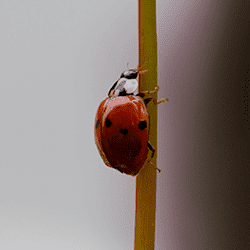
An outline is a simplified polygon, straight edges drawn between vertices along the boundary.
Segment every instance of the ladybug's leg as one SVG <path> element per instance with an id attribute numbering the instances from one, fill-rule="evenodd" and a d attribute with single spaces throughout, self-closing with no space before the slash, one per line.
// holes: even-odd
<path id="1" fill-rule="evenodd" d="M 160 100 L 162 101 L 156 101 L 158 100 L 152 97 L 144 99 L 145 106 L 146 105 L 152 100 L 154 101 L 152 102 L 156 105 L 161 104 L 159 103 L 164 103 L 165 101 L 169 101 L 169 99 L 168 98 L 164 99 Z"/>
<path id="2" fill-rule="evenodd" d="M 169 99 L 168 98 L 164 99 L 163 99 L 160 101 L 159 102 L 156 98 L 150 97 L 151 98 L 144 99 L 144 103 L 147 105 L 152 99 L 155 105 L 157 105 L 161 103 L 163 103 L 167 101 L 169 101 Z M 154 91 L 144 91 L 142 92 L 137 94 L 137 96 L 139 96 L 143 98 L 144 97 L 147 95 L 149 95 L 157 93 L 159 90 L 160 88 L 157 84 L 157 88 L 156 86 Z"/>
<path id="3" fill-rule="evenodd" d="M 158 170 L 158 172 L 161 172 L 161 170 L 154 165 L 150 160 L 149 162 L 152 166 L 154 169 Z"/>
<path id="4" fill-rule="evenodd" d="M 169 98 L 163 99 L 160 101 L 156 100 L 158 99 L 153 98 L 153 101 L 155 105 L 159 105 L 157 104 L 163 103 L 167 101 L 169 101 L 169 99 L 167 99 Z"/>
<path id="5" fill-rule="evenodd" d="M 143 96 L 148 95 L 156 93 L 159 91 L 160 88 L 157 84 L 157 88 L 156 86 L 154 91 L 143 91 L 137 94 L 138 96 L 145 97 Z"/>
<path id="6" fill-rule="evenodd" d="M 148 147 L 152 152 L 152 154 L 150 160 L 148 161 L 153 167 L 154 168 L 160 172 L 162 171 L 154 165 L 151 161 L 152 157 L 153 158 L 155 151 L 155 149 L 149 141 L 148 142 Z"/>
<path id="7" fill-rule="evenodd" d="M 150 159 L 151 161 L 154 156 L 155 150 L 155 149 L 149 141 L 148 142 L 148 147 L 152 152 L 152 154 Z"/>

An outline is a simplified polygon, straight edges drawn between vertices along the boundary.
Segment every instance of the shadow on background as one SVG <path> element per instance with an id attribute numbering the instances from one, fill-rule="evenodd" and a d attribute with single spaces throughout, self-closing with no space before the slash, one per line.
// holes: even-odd
<path id="1" fill-rule="evenodd" d="M 222 3 L 212 0 L 209 4 L 199 5 L 193 7 L 190 15 L 182 16 L 185 20 L 182 25 L 175 20 L 169 22 L 165 35 L 159 38 L 159 85 L 169 85 L 162 95 L 170 97 L 168 109 L 159 109 L 159 118 L 165 126 L 158 129 L 159 133 L 164 134 L 165 140 L 158 138 L 159 167 L 165 170 L 158 176 L 157 199 L 157 228 L 156 249 L 183 249 L 187 250 L 202 249 L 212 250 L 231 249 L 250 249 L 250 132 L 244 119 L 244 100 L 242 87 L 245 83 L 245 71 L 250 63 L 250 14 L 248 1 L 229 1 Z M 169 44 L 169 48 L 163 48 L 164 43 Z"/>

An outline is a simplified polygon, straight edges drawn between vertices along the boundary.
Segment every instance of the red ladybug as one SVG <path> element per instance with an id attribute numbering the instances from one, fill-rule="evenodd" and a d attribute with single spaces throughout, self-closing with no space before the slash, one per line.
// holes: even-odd
<path id="1" fill-rule="evenodd" d="M 156 93 L 159 89 L 157 86 L 155 91 L 148 91 L 134 95 L 134 93 L 138 87 L 138 83 L 136 79 L 138 75 L 143 73 L 146 71 L 139 71 L 139 67 L 138 69 L 129 69 L 123 72 L 120 77 L 111 88 L 106 99 L 102 101 L 97 111 L 95 121 L 95 142 L 102 158 L 105 164 L 108 166 L 116 169 L 123 173 L 134 176 L 138 174 L 147 158 L 149 148 L 152 152 L 151 159 L 153 158 L 155 150 L 148 140 L 149 130 L 149 115 L 146 107 L 147 103 L 153 99 L 155 104 L 158 104 L 169 99 L 167 99 L 157 102 L 157 100 L 151 97 L 143 100 L 144 95 Z"/>

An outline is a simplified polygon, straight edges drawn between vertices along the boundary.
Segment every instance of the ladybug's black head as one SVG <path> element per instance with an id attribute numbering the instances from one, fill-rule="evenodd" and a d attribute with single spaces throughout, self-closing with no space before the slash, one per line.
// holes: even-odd
<path id="1" fill-rule="evenodd" d="M 113 85 L 109 91 L 108 94 L 109 98 L 110 97 L 114 95 L 114 91 L 119 89 L 117 88 L 121 88 L 120 89 L 118 92 L 119 95 L 126 95 L 134 93 L 138 86 L 138 82 L 136 79 L 138 75 L 138 74 L 142 74 L 148 71 L 146 70 L 140 71 L 140 67 L 141 69 L 144 65 L 135 69 L 129 69 L 127 63 L 127 67 L 128 69 L 123 72 L 120 77 Z M 126 81 L 128 80 L 132 80 L 132 82 L 130 81 Z M 122 82 L 119 81 L 122 80 Z M 121 79 L 124 78 L 126 79 Z M 134 78 L 134 82 L 133 80 Z"/>
<path id="2" fill-rule="evenodd" d="M 138 74 L 142 74 L 146 72 L 148 70 L 140 71 L 141 70 L 139 69 L 143 67 L 145 63 L 140 67 L 137 68 L 138 69 L 130 69 L 128 68 L 128 64 L 127 62 L 127 67 L 128 69 L 121 74 L 120 78 L 132 79 L 136 79 L 138 75 Z"/>
<path id="3" fill-rule="evenodd" d="M 138 71 L 135 69 L 129 69 L 125 71 L 121 74 L 120 78 L 132 79 L 136 79 L 138 75 Z"/>

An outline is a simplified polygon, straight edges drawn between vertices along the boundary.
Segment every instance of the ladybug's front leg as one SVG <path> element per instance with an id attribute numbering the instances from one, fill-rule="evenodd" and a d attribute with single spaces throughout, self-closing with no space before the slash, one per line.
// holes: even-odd
<path id="1" fill-rule="evenodd" d="M 160 101 L 156 100 L 158 99 L 153 98 L 153 102 L 156 106 L 157 105 L 161 103 L 164 103 L 165 102 L 170 100 L 168 98 L 164 99 L 163 99 Z"/>
<path id="2" fill-rule="evenodd" d="M 160 88 L 157 84 L 157 88 L 156 86 L 154 91 L 144 91 L 141 93 L 145 93 L 145 95 L 148 95 L 157 93 L 159 90 Z"/>
<path id="3" fill-rule="evenodd" d="M 137 96 L 144 97 L 147 95 L 153 94 L 158 92 L 160 88 L 157 84 L 157 88 L 156 86 L 154 91 L 143 91 L 137 94 Z"/>
<path id="4" fill-rule="evenodd" d="M 160 101 L 159 102 L 156 98 L 150 97 L 151 98 L 144 99 L 144 101 L 146 105 L 153 99 L 153 103 L 156 105 L 161 104 L 159 103 L 163 103 L 170 100 L 168 98 L 164 99 L 163 99 Z M 157 88 L 156 86 L 154 91 L 144 91 L 137 94 L 137 96 L 139 96 L 143 98 L 144 97 L 147 95 L 154 94 L 158 92 L 160 88 L 157 84 Z"/>

